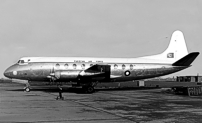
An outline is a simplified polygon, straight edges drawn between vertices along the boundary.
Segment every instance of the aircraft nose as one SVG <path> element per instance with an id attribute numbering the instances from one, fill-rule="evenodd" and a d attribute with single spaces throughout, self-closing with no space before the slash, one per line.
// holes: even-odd
<path id="1" fill-rule="evenodd" d="M 14 65 L 12 66 L 11 66 L 4 71 L 4 76 L 8 78 L 13 78 L 13 75 L 17 75 L 17 71 L 14 70 L 16 70 L 16 66 Z"/>
<path id="2" fill-rule="evenodd" d="M 12 77 L 11 76 L 11 72 L 12 72 L 10 67 L 8 68 L 4 71 L 4 76 L 8 78 Z"/>

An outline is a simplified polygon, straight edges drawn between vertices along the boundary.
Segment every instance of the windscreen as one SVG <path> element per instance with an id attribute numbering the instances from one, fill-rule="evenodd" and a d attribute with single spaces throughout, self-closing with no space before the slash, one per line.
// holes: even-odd
<path id="1" fill-rule="evenodd" d="M 25 63 L 24 60 L 20 60 L 19 59 L 18 64 L 24 64 Z"/>

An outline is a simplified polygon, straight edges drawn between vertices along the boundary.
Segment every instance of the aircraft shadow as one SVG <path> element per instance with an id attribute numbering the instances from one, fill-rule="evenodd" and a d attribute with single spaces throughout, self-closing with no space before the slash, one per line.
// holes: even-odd
<path id="1" fill-rule="evenodd" d="M 95 93 L 101 91 L 126 91 L 131 90 L 135 91 L 136 90 L 142 90 L 155 89 L 159 89 L 156 87 L 126 87 L 124 88 L 97 88 L 95 89 Z M 33 91 L 40 91 L 50 93 L 58 93 L 59 91 L 60 90 L 56 87 L 54 88 L 50 88 L 46 87 L 48 88 L 31 88 L 31 91 L 28 93 L 31 93 Z M 83 94 L 87 94 L 83 89 L 79 88 L 63 88 L 63 93 L 72 93 Z M 12 90 L 8 90 L 11 91 L 24 91 L 24 89 L 10 89 Z"/>

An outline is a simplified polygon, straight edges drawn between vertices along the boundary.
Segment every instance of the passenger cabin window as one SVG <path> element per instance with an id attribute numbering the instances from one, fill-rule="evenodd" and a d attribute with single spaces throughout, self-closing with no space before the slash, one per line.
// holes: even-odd
<path id="1" fill-rule="evenodd" d="M 133 65 L 131 63 L 130 68 L 130 70 L 133 70 Z"/>
<path id="2" fill-rule="evenodd" d="M 60 64 L 57 63 L 55 66 L 57 67 L 55 68 L 60 68 Z"/>
<path id="3" fill-rule="evenodd" d="M 76 69 L 77 65 L 75 64 L 73 64 L 73 69 Z"/>
<path id="4" fill-rule="evenodd" d="M 68 64 L 66 64 L 64 65 L 65 69 L 68 69 Z"/>
<path id="5" fill-rule="evenodd" d="M 114 69 L 117 69 L 118 67 L 118 65 L 116 63 L 114 66 Z"/>
<path id="6" fill-rule="evenodd" d="M 81 67 L 83 69 L 85 69 L 85 64 L 82 64 Z"/>
<path id="7" fill-rule="evenodd" d="M 123 71 L 124 70 L 126 66 L 123 64 L 122 67 Z"/>

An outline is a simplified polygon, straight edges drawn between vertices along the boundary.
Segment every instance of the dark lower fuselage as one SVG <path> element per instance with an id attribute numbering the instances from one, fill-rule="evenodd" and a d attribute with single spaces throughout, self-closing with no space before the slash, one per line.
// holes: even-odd
<path id="1" fill-rule="evenodd" d="M 54 81 L 57 82 L 76 82 L 81 77 L 80 73 L 85 70 L 89 68 L 92 63 L 62 63 L 40 63 L 32 62 L 34 63 L 22 64 L 15 64 L 10 67 L 5 71 L 4 75 L 9 78 L 25 80 L 32 81 L 50 81 L 50 77 L 51 73 L 55 73 L 58 71 L 64 71 L 70 76 L 66 77 L 61 76 Z M 187 68 L 187 66 L 174 66 L 167 64 L 155 64 L 133 63 L 108 63 L 109 66 L 110 64 L 110 78 L 109 80 L 101 79 L 96 80 L 96 78 L 90 80 L 96 81 L 107 82 L 128 81 L 135 80 L 144 79 L 161 76 L 173 73 L 181 70 Z"/>

